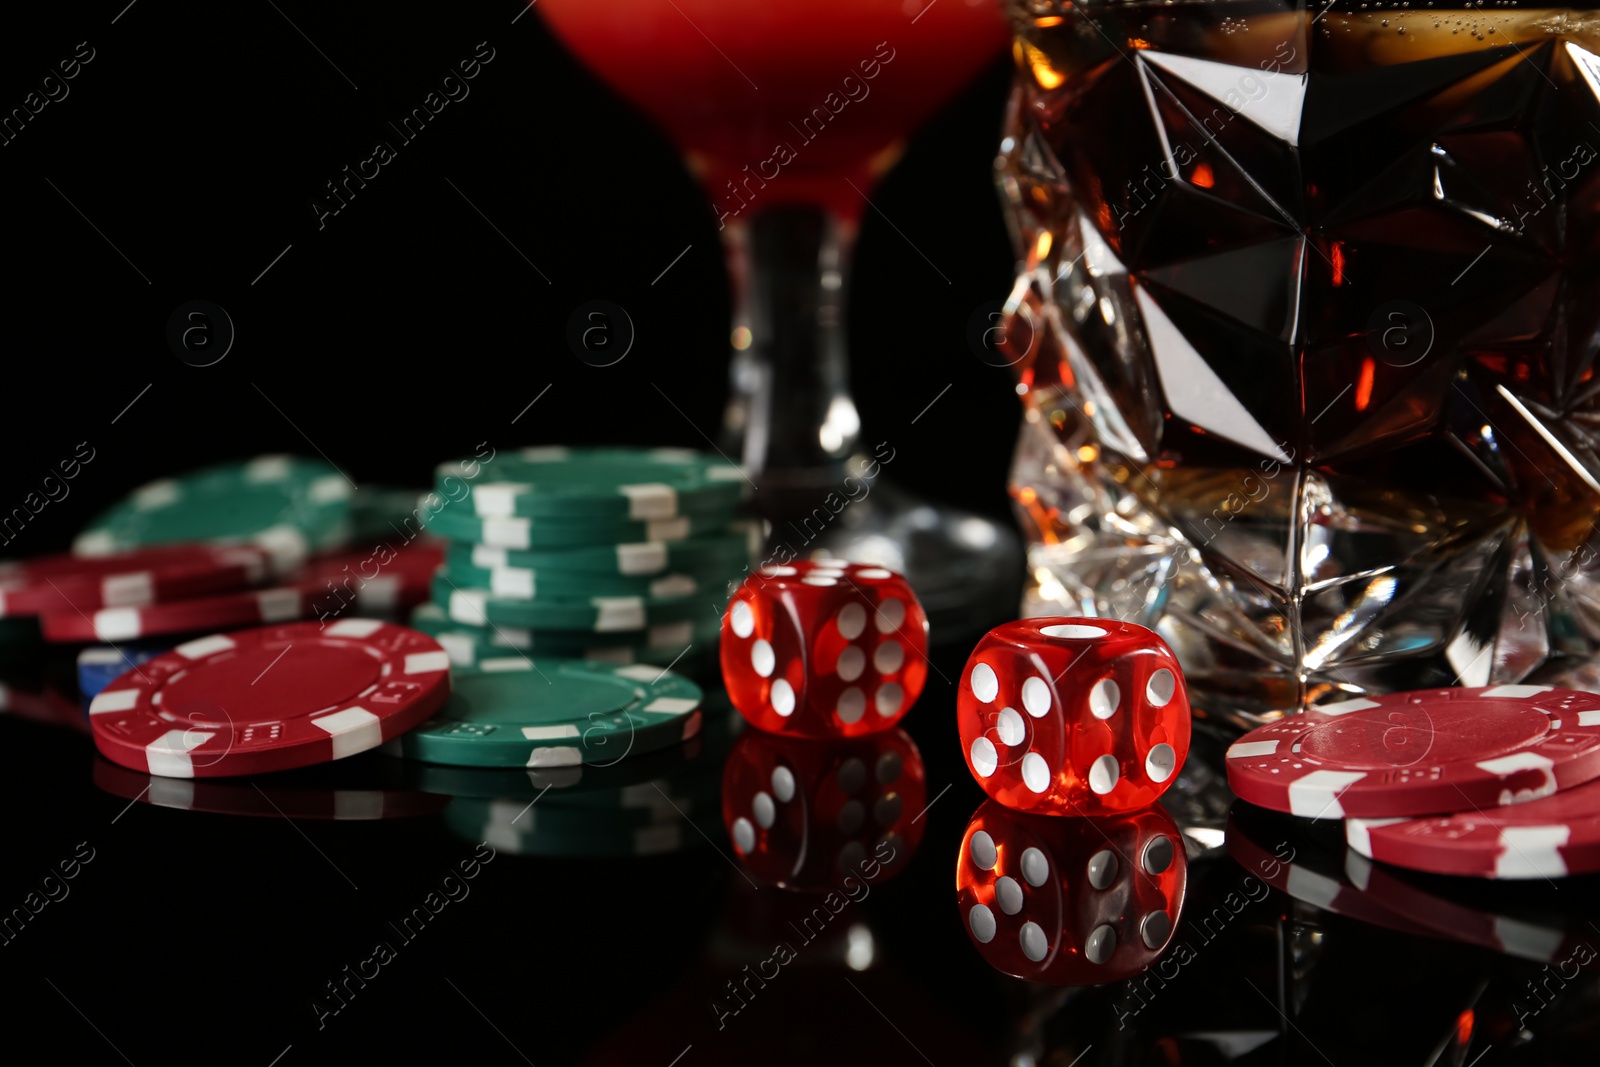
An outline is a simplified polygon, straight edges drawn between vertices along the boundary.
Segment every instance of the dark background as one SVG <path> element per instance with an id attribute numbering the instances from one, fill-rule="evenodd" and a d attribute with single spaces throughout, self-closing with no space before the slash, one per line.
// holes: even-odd
<path id="1" fill-rule="evenodd" d="M 670 143 L 568 56 L 517 0 L 500 5 L 218 5 L 97 0 L 39 9 L 44 18 L 0 39 L 0 112 L 7 113 L 86 40 L 95 57 L 0 153 L 0 177 L 10 209 L 5 230 L 8 380 L 0 509 L 8 512 L 85 439 L 96 453 L 63 502 L 49 505 L 3 553 L 11 557 L 61 548 L 93 514 L 138 483 L 214 460 L 273 451 L 322 452 L 358 481 L 424 485 L 435 463 L 490 444 L 617 442 L 703 446 L 717 434 L 726 393 L 729 301 L 714 215 Z M 966 344 L 968 316 L 1009 289 L 1012 259 L 991 175 L 1008 75 L 1002 59 L 915 137 L 864 215 L 848 308 L 854 386 L 866 443 L 892 442 L 898 482 L 1003 517 L 1005 475 L 1019 410 L 1007 372 L 981 362 Z M 625 307 L 638 332 L 633 351 L 615 367 L 593 368 L 572 356 L 565 339 L 569 315 L 595 297 Z M 180 305 L 199 298 L 223 307 L 237 333 L 229 355 L 211 368 L 189 367 L 168 349 L 167 320 Z M 413 142 L 402 144 L 389 128 L 486 40 L 495 57 Z M 311 203 L 383 139 L 396 145 L 398 156 L 320 229 Z M 914 427 L 909 423 L 947 384 L 954 387 Z M 551 389 L 514 427 L 510 421 L 548 385 Z"/>
<path id="2" fill-rule="evenodd" d="M 702 447 L 717 433 L 726 394 L 729 300 L 713 214 L 669 142 L 572 60 L 519 4 L 309 5 L 291 0 L 227 4 L 97 1 L 37 7 L 0 37 L 0 112 L 10 112 L 85 41 L 94 56 L 0 153 L 7 362 L 0 512 L 12 513 L 85 441 L 94 453 L 60 499 L 9 530 L 0 559 L 61 550 L 90 518 L 137 484 L 204 464 L 271 451 L 322 453 L 358 481 L 424 486 L 437 462 L 492 445 L 617 442 Z M 96 858 L 0 954 L 8 1062 L 211 1063 L 459 1062 L 572 1063 L 675 986 L 694 1002 L 680 1023 L 646 1022 L 663 1047 L 698 1046 L 686 1063 L 742 1062 L 757 1049 L 787 1045 L 807 1062 L 838 1040 L 829 1015 L 872 1030 L 840 1062 L 915 1055 L 830 969 L 824 994 L 806 976 L 744 1020 L 738 1045 L 709 1042 L 718 979 L 694 971 L 743 880 L 708 848 L 645 864 L 501 858 L 358 1000 L 320 1031 L 310 1002 L 473 850 L 433 819 L 341 824 L 234 818 L 136 805 L 94 789 L 87 737 L 11 718 L 0 737 L 10 772 L 0 777 L 5 836 L 0 912 L 9 912 L 84 841 Z M 966 346 L 968 316 L 1009 289 L 1012 258 L 990 172 L 1010 72 L 1002 58 L 913 138 L 864 215 L 848 304 L 853 383 L 867 444 L 889 439 L 898 483 L 991 515 L 1006 516 L 1005 476 L 1019 411 L 1008 372 L 985 364 Z M 860 977 L 872 1000 L 935 1056 L 964 1000 L 960 1047 L 1000 1040 L 1005 981 L 977 963 L 949 915 L 948 860 L 977 797 L 944 730 L 949 710 L 925 712 L 931 793 L 958 782 L 928 818 L 941 843 L 869 905 L 897 919 L 901 978 Z M 404 114 L 485 40 L 496 58 L 322 230 L 310 204 Z M 639 334 L 627 359 L 607 369 L 579 362 L 564 339 L 572 310 L 595 297 L 624 306 Z M 168 347 L 168 317 L 191 299 L 221 305 L 236 329 L 231 352 L 214 367 L 190 367 Z M 68 674 L 69 655 L 7 672 Z M 939 962 L 959 950 L 966 978 L 940 978 Z"/>
<path id="3" fill-rule="evenodd" d="M 423 485 L 436 462 L 491 443 L 668 443 L 702 447 L 718 426 L 726 391 L 728 298 L 713 216 L 668 142 L 577 66 L 517 4 L 327 5 L 261 0 L 232 5 L 95 0 L 33 7 L 0 32 L 0 115 L 87 41 L 95 57 L 1 154 L 5 376 L 0 513 L 11 514 L 84 441 L 95 450 L 66 497 L 11 531 L 0 558 L 59 550 L 99 510 L 142 481 L 223 459 L 269 451 L 322 452 L 359 481 Z M 1248 1063 L 1463 1062 L 1564 1062 L 1594 1039 L 1592 975 L 1539 1015 L 1557 1042 L 1528 1044 L 1509 1023 L 1540 965 L 1471 946 L 1389 932 L 1271 894 L 1217 934 L 1203 925 L 1243 874 L 1220 850 L 1194 861 L 1180 940 L 1200 947 L 1199 959 L 1125 1027 L 1126 986 L 1055 990 L 1008 979 L 983 964 L 953 908 L 952 861 L 979 794 L 948 728 L 963 650 L 944 649 L 908 728 L 923 752 L 932 807 L 909 867 L 848 915 L 872 929 L 879 951 L 869 971 L 846 972 L 834 944 L 809 948 L 774 988 L 719 1033 L 710 1005 L 739 961 L 767 956 L 796 897 L 755 891 L 709 846 L 642 862 L 499 858 L 323 1030 L 311 1005 L 474 849 L 434 817 L 380 822 L 302 822 L 167 810 L 95 789 L 92 745 L 84 734 L 11 716 L 0 722 L 0 917 L 9 914 L 75 851 L 95 858 L 0 951 L 0 1059 L 7 1063 L 643 1063 Z M 864 215 L 849 303 L 854 384 L 866 442 L 892 442 L 896 482 L 991 515 L 1005 516 L 1005 474 L 1019 412 L 1008 376 L 967 349 L 968 316 L 1009 289 L 1012 261 L 990 174 L 1009 74 L 1001 60 L 916 136 Z M 483 40 L 496 52 L 472 86 L 319 232 L 310 203 Z M 584 365 L 566 347 L 567 317 L 595 297 L 623 305 L 639 331 L 633 352 L 611 369 Z M 197 298 L 227 309 L 237 340 L 221 364 L 197 369 L 175 357 L 164 336 L 173 310 Z M 70 675 L 70 655 L 3 664 L 7 683 Z M 1471 914 L 1492 930 L 1494 900 Z"/>

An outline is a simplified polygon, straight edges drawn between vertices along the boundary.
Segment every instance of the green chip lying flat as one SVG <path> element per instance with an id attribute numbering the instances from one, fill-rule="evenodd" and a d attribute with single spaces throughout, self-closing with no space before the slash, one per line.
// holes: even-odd
<path id="1" fill-rule="evenodd" d="M 432 720 L 397 739 L 398 755 L 450 765 L 496 767 L 543 767 L 615 763 L 631 755 L 657 750 L 695 736 L 700 731 L 702 692 L 693 682 L 651 665 L 620 666 L 577 660 L 547 659 L 536 662 L 518 655 L 453 669 L 451 699 Z"/>
<path id="2" fill-rule="evenodd" d="M 573 806 L 607 808 L 648 805 L 685 795 L 720 795 L 721 768 L 745 722 L 718 687 L 706 690 L 701 732 L 685 743 L 634 756 L 615 764 L 504 768 L 464 767 L 403 760 L 406 784 L 426 792 L 458 797 L 521 799 L 522 803 L 535 800 Z"/>
<path id="3" fill-rule="evenodd" d="M 483 480 L 473 484 L 470 498 L 473 511 L 481 517 L 554 517 L 568 522 L 670 519 L 691 512 L 733 513 L 749 483 L 742 469 L 725 460 L 687 449 L 577 449 L 541 447 L 500 454 L 484 467 Z M 465 464 L 449 463 L 440 466 L 436 481 L 445 496 Z"/>
<path id="4" fill-rule="evenodd" d="M 252 543 L 267 551 L 277 574 L 299 565 L 312 553 L 339 545 L 348 537 L 352 488 L 346 477 L 325 461 L 282 455 L 264 455 L 248 461 L 222 464 L 144 485 L 95 519 L 76 539 L 72 548 L 77 555 L 96 556 L 173 542 Z"/>

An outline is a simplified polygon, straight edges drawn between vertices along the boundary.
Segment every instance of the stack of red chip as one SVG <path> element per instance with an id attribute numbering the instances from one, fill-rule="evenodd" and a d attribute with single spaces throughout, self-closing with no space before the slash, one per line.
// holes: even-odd
<path id="1" fill-rule="evenodd" d="M 419 542 L 400 552 L 359 553 L 313 559 L 276 588 L 253 588 L 269 574 L 265 552 L 252 546 L 172 545 L 101 557 L 52 557 L 0 567 L 0 615 L 39 614 L 43 635 L 55 641 L 106 640 L 170 635 L 184 643 L 143 663 L 134 662 L 90 702 L 86 724 L 103 756 L 125 768 L 170 778 L 204 778 L 281 770 L 326 762 L 371 749 L 421 724 L 442 706 L 450 691 L 449 658 L 436 641 L 409 628 L 359 616 L 398 613 L 425 599 L 441 553 L 433 543 Z M 57 708 L 10 698 L 11 691 L 0 686 L 0 707 L 54 720 Z M 336 816 L 347 811 L 349 798 L 334 798 L 329 809 Z M 241 629 L 262 622 L 283 624 Z"/>
<path id="2" fill-rule="evenodd" d="M 267 554 L 255 546 L 192 544 L 170 545 L 99 557 L 56 556 L 0 567 L 0 615 L 38 614 L 45 639 L 60 642 L 117 642 L 157 636 L 173 636 L 312 618 L 322 620 L 377 615 L 393 617 L 428 598 L 431 578 L 443 557 L 438 543 L 420 540 L 403 549 L 344 553 L 312 560 L 270 588 L 258 587 L 269 574 Z"/>
<path id="3" fill-rule="evenodd" d="M 305 767 L 375 748 L 424 722 L 440 708 L 450 693 L 449 657 L 435 640 L 391 621 L 428 599 L 443 546 L 390 522 L 405 547 L 394 549 L 385 530 L 348 514 L 347 480 L 333 470 L 269 457 L 242 465 L 151 484 L 111 511 L 76 543 L 80 553 L 0 564 L 0 615 L 10 641 L 31 638 L 30 616 L 48 641 L 117 643 L 146 638 L 138 648 L 118 648 L 109 662 L 128 666 L 94 695 L 85 717 L 75 705 L 73 721 L 91 733 L 102 755 L 120 767 L 165 779 L 211 778 Z M 386 816 L 411 809 L 385 791 L 336 789 L 265 797 L 276 814 Z M 244 791 L 166 787 L 148 780 L 139 793 L 157 792 L 178 806 L 262 810 Z M 12 691 L 0 686 L 0 710 L 55 713 L 51 706 L 11 699 Z M 335 555 L 332 550 L 364 540 L 374 547 Z M 131 788 L 129 777 L 106 770 L 101 776 Z M 379 498 L 378 516 L 396 502 Z"/>
<path id="4" fill-rule="evenodd" d="M 1369 858 L 1424 871 L 1499 879 L 1547 878 L 1600 871 L 1600 695 L 1545 686 L 1515 685 L 1424 690 L 1329 704 L 1249 733 L 1230 747 L 1226 760 L 1230 785 L 1241 800 L 1305 818 L 1344 818 L 1349 846 Z"/>
<path id="5" fill-rule="evenodd" d="M 60 555 L 0 565 L 0 616 L 33 615 L 52 617 L 114 609 L 133 609 L 190 598 L 209 596 L 258 584 L 267 575 L 268 559 L 264 549 L 246 545 L 175 544 L 98 557 Z"/>

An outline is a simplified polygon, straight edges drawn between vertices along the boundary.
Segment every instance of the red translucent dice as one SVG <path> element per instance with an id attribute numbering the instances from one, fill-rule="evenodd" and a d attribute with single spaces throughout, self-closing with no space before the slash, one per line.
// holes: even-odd
<path id="1" fill-rule="evenodd" d="M 974 813 L 963 839 L 957 865 L 956 887 L 962 923 L 977 950 L 998 971 L 1024 979 L 1062 985 L 1091 984 L 1125 979 L 1150 967 L 1168 946 L 1179 918 L 1186 889 L 1187 859 L 1181 835 L 1172 817 L 1157 805 L 1135 812 L 1091 818 L 1065 819 L 1020 813 L 988 800 Z"/>
<path id="2" fill-rule="evenodd" d="M 824 741 L 748 731 L 738 739 L 725 764 L 722 785 L 723 820 L 740 861 L 759 883 L 791 889 L 821 889 L 882 881 L 903 869 L 918 844 L 926 821 L 915 821 L 927 804 L 923 761 L 913 741 L 901 728 L 857 739 Z"/>
<path id="3" fill-rule="evenodd" d="M 903 577 L 881 567 L 831 562 L 797 561 L 785 566 L 767 566 L 749 576 L 732 598 L 721 622 L 722 675 L 733 704 L 754 726 L 773 733 L 811 737 L 854 737 L 892 727 L 917 700 L 927 677 L 927 619 L 920 604 Z"/>
<path id="4" fill-rule="evenodd" d="M 1141 808 L 1154 802 L 1170 785 L 1187 754 L 1190 740 L 1190 711 L 1182 673 L 1171 650 L 1153 631 L 1133 624 L 1095 618 L 1031 618 L 991 629 L 971 654 L 958 686 L 957 713 L 964 755 L 975 778 L 991 797 L 1015 809 L 1062 815 L 1096 815 Z"/>

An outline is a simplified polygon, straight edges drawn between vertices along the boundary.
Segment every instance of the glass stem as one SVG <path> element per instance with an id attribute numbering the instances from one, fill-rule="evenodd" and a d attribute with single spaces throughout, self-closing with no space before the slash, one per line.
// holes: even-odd
<path id="1" fill-rule="evenodd" d="M 859 417 L 850 395 L 843 297 L 854 226 L 819 207 L 780 204 L 724 229 L 724 243 L 734 290 L 734 323 L 730 397 L 725 422 L 725 439 L 739 454 L 757 488 L 755 510 L 778 520 L 811 510 L 821 495 L 840 484 L 859 437 Z"/>

